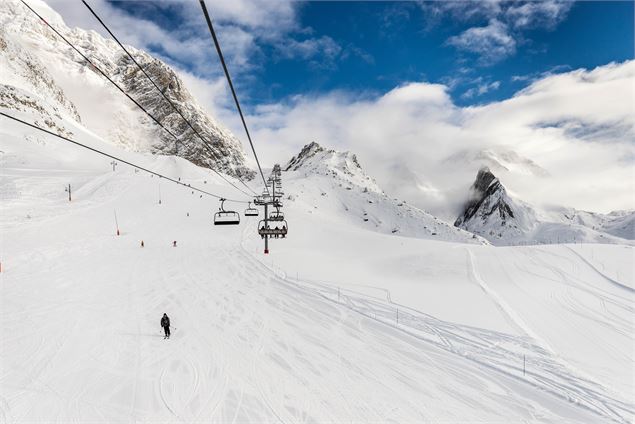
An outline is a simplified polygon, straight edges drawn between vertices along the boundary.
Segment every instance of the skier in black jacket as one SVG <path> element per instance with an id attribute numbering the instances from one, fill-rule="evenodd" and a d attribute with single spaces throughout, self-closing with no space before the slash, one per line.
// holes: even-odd
<path id="1" fill-rule="evenodd" d="M 163 338 L 169 338 L 170 336 L 170 320 L 166 313 L 165 312 L 161 320 L 161 325 L 163 328 L 165 333 L 165 337 Z"/>

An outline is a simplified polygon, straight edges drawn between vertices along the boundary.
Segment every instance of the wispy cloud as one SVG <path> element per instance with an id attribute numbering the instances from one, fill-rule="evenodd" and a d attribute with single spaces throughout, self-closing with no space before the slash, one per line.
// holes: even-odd
<path id="1" fill-rule="evenodd" d="M 477 55 L 480 59 L 480 65 L 491 65 L 515 54 L 520 40 L 526 31 L 532 29 L 539 29 L 548 30 L 552 29 L 565 19 L 573 4 L 571 0 L 516 1 L 494 0 L 484 1 L 443 1 L 421 2 L 420 6 L 425 15 L 428 28 L 434 27 L 445 19 L 450 19 L 457 22 L 473 25 L 459 34 L 449 38 L 447 44 L 455 47 L 461 51 Z"/>
<path id="2" fill-rule="evenodd" d="M 571 70 L 571 66 L 567 65 L 556 65 L 545 71 L 540 72 L 536 72 L 524 75 L 514 75 L 509 79 L 513 82 L 524 82 L 529 81 L 531 82 L 548 77 L 549 76 Z"/>
<path id="3" fill-rule="evenodd" d="M 269 58 L 263 51 L 265 47 L 274 49 L 279 57 L 314 60 L 318 63 L 332 63 L 345 49 L 329 36 L 313 37 L 311 29 L 302 27 L 298 13 L 303 3 L 291 0 L 218 0 L 207 4 L 232 73 L 247 73 L 262 65 Z M 89 0 L 90 5 L 96 10 L 123 42 L 147 51 L 172 64 L 212 79 L 221 72 L 219 67 L 209 65 L 216 60 L 210 36 L 198 2 L 188 2 L 169 0 L 157 2 L 137 2 L 132 10 L 104 0 Z M 107 38 L 110 37 L 84 7 L 68 0 L 47 0 L 48 4 L 60 14 L 68 25 L 95 30 Z M 170 15 L 170 25 L 162 25 L 158 17 L 156 22 L 148 18 Z M 29 0 L 35 3 L 42 0 Z"/>
<path id="4" fill-rule="evenodd" d="M 504 10 L 504 14 L 508 22 L 516 28 L 540 28 L 551 29 L 564 20 L 573 5 L 573 1 L 567 0 L 548 0 L 544 1 L 535 1 L 511 3 L 508 8 Z"/>
<path id="5" fill-rule="evenodd" d="M 473 87 L 465 91 L 461 96 L 462 98 L 469 99 L 483 95 L 491 91 L 496 90 L 500 87 L 500 81 L 493 81 L 495 82 L 484 83 L 480 83 L 475 87 Z"/>
<path id="6" fill-rule="evenodd" d="M 485 65 L 492 64 L 502 60 L 516 52 L 516 41 L 508 32 L 507 25 L 493 18 L 486 27 L 473 27 L 466 30 L 459 35 L 451 37 L 447 40 L 447 44 L 455 47 L 460 50 L 475 53 L 480 57 L 480 62 Z"/>
<path id="7" fill-rule="evenodd" d="M 334 40 L 328 36 L 322 36 L 318 38 L 310 38 L 303 40 L 298 40 L 290 39 L 276 47 L 276 51 L 281 59 L 300 59 L 311 64 L 313 67 L 324 68 L 334 68 L 336 60 L 341 55 L 343 48 Z"/>

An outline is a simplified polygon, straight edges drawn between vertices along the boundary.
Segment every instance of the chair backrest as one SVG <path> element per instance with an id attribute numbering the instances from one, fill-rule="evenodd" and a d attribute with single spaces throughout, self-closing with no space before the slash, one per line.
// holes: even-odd
<path id="1" fill-rule="evenodd" d="M 240 222 L 240 215 L 233 211 L 220 211 L 214 214 L 214 225 L 238 225 Z"/>

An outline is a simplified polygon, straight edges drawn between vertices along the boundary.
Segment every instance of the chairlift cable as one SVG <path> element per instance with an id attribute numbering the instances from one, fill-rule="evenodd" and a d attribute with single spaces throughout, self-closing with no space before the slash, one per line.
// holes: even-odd
<path id="1" fill-rule="evenodd" d="M 158 125 L 163 129 L 179 143 L 180 139 L 168 129 L 155 117 L 133 98 L 127 93 L 102 70 L 97 66 L 58 31 L 33 9 L 23 0 L 20 0 L 25 6 L 50 28 L 65 42 L 87 62 L 111 83 L 147 115 Z M 236 189 L 247 196 L 251 197 L 251 195 L 238 188 L 238 187 L 226 179 L 219 173 L 216 170 L 209 168 Z"/>
<path id="2" fill-rule="evenodd" d="M 196 130 L 190 122 L 164 92 L 158 86 L 146 71 L 137 61 L 134 57 L 119 40 L 99 16 L 90 6 L 85 0 L 82 0 L 83 3 L 97 20 L 116 42 L 133 62 L 140 70 L 162 96 L 186 123 L 193 132 L 204 144 L 213 156 L 217 156 L 211 148 L 208 141 L 204 139 L 200 133 Z M 241 178 L 237 178 L 241 183 L 255 195 L 256 195 L 255 191 L 245 184 L 245 183 Z"/>
<path id="3" fill-rule="evenodd" d="M 200 4 L 202 8 L 206 21 L 214 42 L 216 50 L 218 54 L 227 80 L 230 88 L 245 131 L 253 153 L 260 173 L 267 193 L 270 193 L 258 158 L 241 108 L 227 67 L 213 25 L 205 4 L 204 0 L 200 0 Z"/>
<path id="4" fill-rule="evenodd" d="M 0 111 L 0 115 L 25 125 L 61 139 L 94 152 L 128 165 L 148 173 L 185 187 L 192 190 L 211 196 L 218 199 L 224 199 L 236 203 L 250 204 L 250 202 L 241 200 L 229 199 L 224 197 L 192 186 L 185 183 L 138 165 L 132 162 L 123 159 L 100 150 L 63 136 L 20 119 L 12 116 Z"/>

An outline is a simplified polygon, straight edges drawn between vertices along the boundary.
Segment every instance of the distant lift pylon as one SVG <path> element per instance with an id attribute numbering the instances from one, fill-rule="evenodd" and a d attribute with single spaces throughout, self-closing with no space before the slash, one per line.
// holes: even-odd
<path id="1" fill-rule="evenodd" d="M 281 199 L 282 193 L 280 189 L 281 175 L 281 170 L 280 165 L 276 164 L 273 169 L 272 174 L 268 179 L 268 183 L 271 187 L 271 191 L 265 190 L 262 196 L 257 197 L 255 200 L 256 205 L 264 206 L 264 219 L 259 222 L 258 227 L 258 232 L 265 244 L 264 253 L 269 254 L 269 238 L 286 238 L 288 231 L 288 226 L 283 213 L 279 210 L 282 206 Z M 267 208 L 270 206 L 275 207 L 277 211 L 269 213 Z"/>

